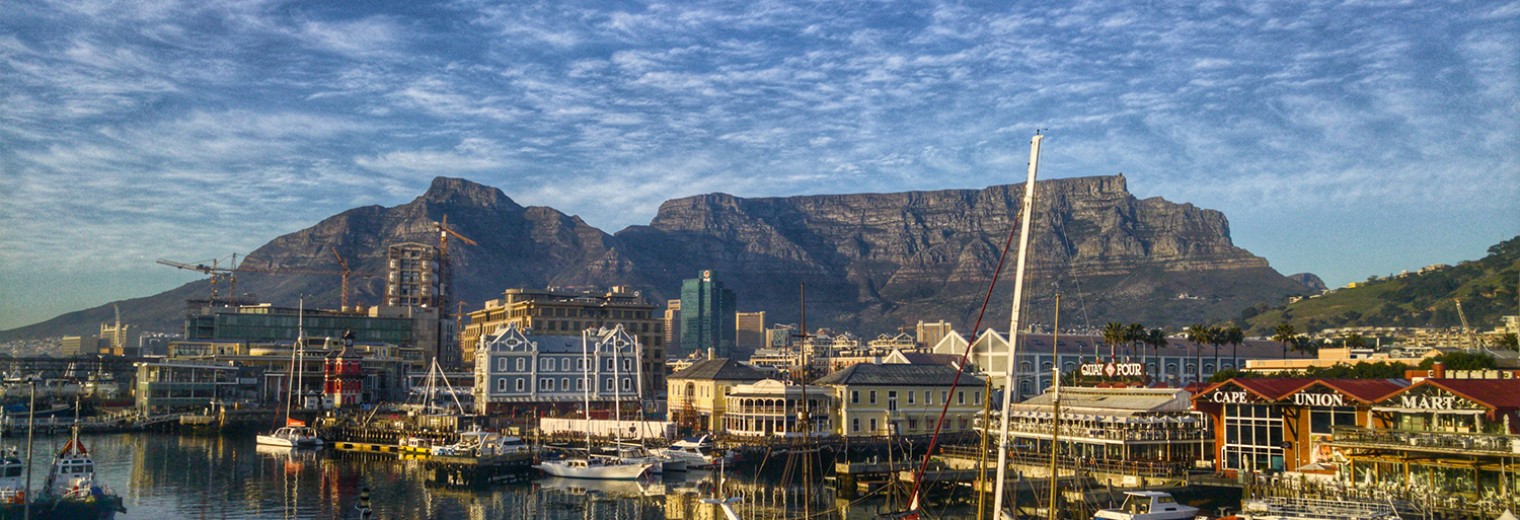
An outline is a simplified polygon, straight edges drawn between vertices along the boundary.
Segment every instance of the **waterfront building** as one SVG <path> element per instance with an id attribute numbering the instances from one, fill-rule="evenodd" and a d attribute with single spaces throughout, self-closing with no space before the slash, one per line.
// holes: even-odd
<path id="1" fill-rule="evenodd" d="M 1214 431 L 1214 457 L 1217 471 L 1232 476 L 1243 471 L 1296 471 L 1302 467 L 1317 463 L 1321 466 L 1330 464 L 1331 453 L 1325 445 L 1337 427 L 1366 428 L 1371 424 L 1373 406 L 1387 396 L 1404 388 L 1409 383 L 1400 379 L 1246 378 L 1235 378 L 1205 388 L 1192 397 L 1194 409 L 1208 416 Z"/>
<path id="2" fill-rule="evenodd" d="M 736 349 L 745 352 L 752 352 L 766 346 L 765 311 L 755 312 L 736 312 L 736 329 L 734 341 Z"/>
<path id="3" fill-rule="evenodd" d="M 333 408 L 355 407 L 362 404 L 363 376 L 361 357 L 353 349 L 353 334 L 347 333 L 343 338 L 342 348 L 328 354 L 324 359 L 323 395 L 325 400 L 332 403 Z"/>
<path id="4" fill-rule="evenodd" d="M 638 292 L 624 286 L 615 286 L 606 291 L 541 290 L 517 288 L 504 290 L 502 298 L 488 301 L 482 309 L 468 313 L 468 321 L 461 336 L 467 361 L 477 359 L 474 350 L 484 338 L 498 334 L 508 326 L 515 324 L 522 332 L 535 336 L 566 336 L 577 340 L 583 330 L 618 326 L 638 339 L 641 350 L 638 366 L 642 383 L 641 390 L 647 395 L 654 395 L 664 388 L 666 350 L 664 322 L 655 316 L 656 306 L 648 301 Z"/>
<path id="5" fill-rule="evenodd" d="M 308 338 L 326 338 L 333 341 L 351 331 L 358 343 L 395 345 L 404 349 L 416 348 L 419 354 L 416 359 L 408 360 L 419 370 L 434 357 L 439 355 L 439 323 L 438 310 L 418 307 L 372 307 L 361 313 L 331 310 L 279 307 L 267 303 L 252 305 L 220 305 L 199 307 L 186 318 L 184 340 L 171 342 L 170 358 L 214 354 L 210 352 L 191 353 L 197 344 L 213 348 L 217 345 L 286 343 L 296 340 L 302 328 Z"/>
<path id="6" fill-rule="evenodd" d="M 767 378 L 767 374 L 731 358 L 714 358 L 694 362 L 688 368 L 673 373 L 667 380 L 668 419 L 684 428 L 694 430 L 719 431 L 723 424 L 727 396 L 735 386 L 757 382 Z"/>
<path id="7" fill-rule="evenodd" d="M 244 342 L 240 341 L 201 341 L 179 340 L 170 343 L 168 361 L 184 363 L 210 363 L 249 369 L 244 377 L 257 380 L 257 399 L 269 403 L 284 402 L 287 388 L 293 380 L 301 383 L 297 393 L 303 396 L 322 396 L 326 385 L 326 357 L 343 348 L 338 338 L 312 338 L 302 347 L 293 371 L 291 365 L 295 341 Z M 417 370 L 421 363 L 421 353 L 419 349 L 380 343 L 353 343 L 351 353 L 357 355 L 362 375 L 358 399 L 363 402 L 399 401 L 407 397 L 406 375 Z"/>
<path id="8" fill-rule="evenodd" d="M 949 400 L 944 431 L 966 431 L 971 429 L 973 419 L 980 416 L 983 407 L 985 379 L 968 373 L 960 375 L 958 385 L 952 394 L 951 388 L 956 379 L 957 369 L 945 365 L 885 364 L 857 364 L 818 379 L 813 384 L 831 388 L 836 405 L 833 415 L 837 420 L 836 434 L 847 436 L 930 435 L 945 404 Z"/>
<path id="9" fill-rule="evenodd" d="M 789 348 L 795 346 L 798 333 L 796 325 L 788 324 L 778 324 L 766 329 L 766 347 L 776 349 Z"/>
<path id="10" fill-rule="evenodd" d="M 1333 455 L 1345 483 L 1370 489 L 1392 487 L 1413 491 L 1417 495 L 1444 497 L 1481 503 L 1509 500 L 1490 509 L 1494 511 L 1520 506 L 1520 379 L 1477 379 L 1427 378 L 1380 398 L 1371 405 L 1371 422 L 1363 428 L 1335 428 L 1333 437 L 1322 444 Z"/>
<path id="11" fill-rule="evenodd" d="M 1066 387 L 1060 389 L 1060 431 L 1057 441 L 1061 452 L 1068 456 L 1098 461 L 1129 462 L 1144 461 L 1181 469 L 1206 456 L 1212 443 L 1204 416 L 1192 410 L 1189 393 L 1181 389 L 1159 388 L 1100 388 Z M 1015 443 L 1027 447 L 1036 453 L 1050 453 L 1055 395 L 1048 391 L 1021 403 L 1011 404 L 1009 410 L 1009 434 Z M 995 415 L 991 427 L 996 430 L 1001 426 Z"/>
<path id="12" fill-rule="evenodd" d="M 1120 364 L 1138 363 L 1150 383 L 1178 387 L 1209 380 L 1216 371 L 1239 368 L 1252 359 L 1278 359 L 1281 354 L 1278 344 L 1262 341 L 1249 341 L 1237 347 L 1223 345 L 1216 351 L 1212 345 L 1199 345 L 1178 339 L 1169 339 L 1167 346 L 1135 348 L 1128 345 L 1114 345 L 1112 357 L 1109 347 L 1102 344 L 1102 338 L 1094 336 L 1042 334 L 1021 334 L 1017 370 L 1017 401 L 1041 393 L 1052 384 L 1052 367 L 1059 365 L 1063 374 L 1076 373 L 1081 365 L 1112 362 Z M 1003 388 L 1007 364 L 1008 341 L 997 330 L 987 329 L 975 341 L 968 361 L 983 374 L 992 378 L 995 387 Z M 933 353 L 960 356 L 965 352 L 967 340 L 953 331 L 932 348 Z M 1290 352 L 1290 358 L 1303 356 Z"/>
<path id="13" fill-rule="evenodd" d="M 1401 357 L 1396 355 L 1391 351 L 1380 352 L 1370 348 L 1319 348 L 1315 357 L 1309 358 L 1277 359 L 1254 359 L 1246 362 L 1244 370 L 1259 373 L 1273 374 L 1283 372 L 1300 372 L 1309 368 L 1328 368 L 1341 364 L 1354 366 L 1363 363 L 1401 363 L 1412 366 L 1417 366 L 1427 358 L 1436 357 L 1443 353 L 1440 349 L 1420 349 L 1418 354 Z"/>
<path id="14" fill-rule="evenodd" d="M 721 418 L 722 432 L 729 435 L 751 437 L 781 437 L 826 436 L 834 432 L 830 413 L 834 408 L 834 396 L 831 389 L 822 386 L 789 384 L 775 379 L 766 379 L 750 384 L 735 385 L 724 397 L 726 409 Z M 805 431 L 801 424 L 801 418 L 806 409 L 809 422 Z"/>
<path id="15" fill-rule="evenodd" d="M 713 349 L 715 357 L 729 357 L 733 356 L 736 315 L 736 299 L 734 293 L 713 277 L 712 270 L 703 270 L 698 278 L 683 280 L 681 292 L 681 347 L 683 353 Z"/>
<path id="16" fill-rule="evenodd" d="M 509 323 L 506 327 L 481 340 L 476 349 L 474 395 L 477 412 L 484 415 L 515 416 L 526 413 L 565 413 L 582 408 L 589 385 L 593 406 L 600 405 L 605 410 L 618 398 L 628 403 L 643 404 L 640 391 L 642 374 L 636 367 L 642 348 L 637 337 L 626 330 L 622 324 L 587 330 L 581 335 L 539 334 L 523 329 L 516 323 Z"/>
<path id="17" fill-rule="evenodd" d="M 141 413 L 147 413 L 206 408 L 217 400 L 234 401 L 258 393 L 252 384 L 244 384 L 248 378 L 238 377 L 248 369 L 221 363 L 199 362 L 136 362 L 134 406 Z"/>
<path id="18" fill-rule="evenodd" d="M 64 357 L 92 357 L 101 351 L 101 340 L 95 336 L 63 336 L 61 339 L 61 347 L 60 354 Z"/>
<path id="19" fill-rule="evenodd" d="M 385 300 L 386 305 L 396 307 L 412 306 L 437 308 L 445 286 L 441 284 L 440 267 L 437 248 L 433 246 L 414 242 L 407 242 L 390 245 L 387 250 L 387 271 Z"/>
<path id="20" fill-rule="evenodd" d="M 904 332 L 896 335 L 881 334 L 876 338 L 868 342 L 868 346 L 874 350 L 883 352 L 893 350 L 915 351 L 918 350 L 918 344 L 915 337 Z"/>

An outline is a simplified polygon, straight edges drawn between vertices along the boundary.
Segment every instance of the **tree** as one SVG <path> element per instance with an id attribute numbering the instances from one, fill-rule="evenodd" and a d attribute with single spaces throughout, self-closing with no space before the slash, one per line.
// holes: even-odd
<path id="1" fill-rule="evenodd" d="M 1274 334 L 1271 340 L 1279 342 L 1282 346 L 1282 357 L 1285 361 L 1288 352 L 1289 344 L 1296 336 L 1296 329 L 1290 324 L 1285 322 L 1276 326 L 1273 330 Z"/>
<path id="2" fill-rule="evenodd" d="M 1214 371 L 1217 372 L 1220 368 L 1219 349 L 1221 345 L 1227 342 L 1226 331 L 1219 327 L 1210 327 L 1208 333 L 1208 342 L 1213 346 L 1214 354 Z"/>
<path id="3" fill-rule="evenodd" d="M 1130 323 L 1125 329 L 1125 341 L 1130 344 L 1133 349 L 1139 342 L 1145 338 L 1146 330 L 1144 326 L 1138 323 Z M 1144 352 L 1142 348 L 1142 366 L 1145 361 Z"/>
<path id="4" fill-rule="evenodd" d="M 1237 325 L 1233 324 L 1224 331 L 1225 341 L 1232 345 L 1232 367 L 1239 369 L 1238 347 L 1243 343 L 1245 338 L 1243 330 Z"/>
<path id="5" fill-rule="evenodd" d="M 1199 323 L 1188 327 L 1185 332 L 1185 337 L 1195 345 L 1195 364 L 1196 376 L 1195 381 L 1202 381 L 1201 349 L 1203 344 L 1209 341 L 1210 337 L 1210 328 L 1203 324 Z"/>
<path id="6" fill-rule="evenodd" d="M 1424 360 L 1419 365 L 1420 369 L 1430 370 L 1435 362 L 1441 362 L 1447 370 L 1485 370 L 1497 368 L 1496 361 L 1492 356 L 1481 352 L 1474 353 L 1458 351 L 1444 353 Z"/>
<path id="7" fill-rule="evenodd" d="M 1499 348 L 1513 350 L 1520 350 L 1520 338 L 1517 338 L 1517 333 L 1506 333 L 1499 341 Z"/>
<path id="8" fill-rule="evenodd" d="M 1344 340 L 1344 346 L 1351 348 L 1362 348 L 1366 346 L 1366 340 L 1360 333 L 1350 333 Z"/>
<path id="9" fill-rule="evenodd" d="M 1158 364 L 1160 363 L 1159 358 L 1159 348 L 1167 346 L 1168 342 L 1165 331 L 1159 328 L 1149 330 L 1146 341 L 1152 348 L 1155 355 L 1158 359 Z"/>
<path id="10" fill-rule="evenodd" d="M 1123 341 L 1126 329 L 1125 325 L 1118 322 L 1108 322 L 1102 331 L 1103 342 L 1110 347 L 1110 360 L 1114 359 L 1115 355 L 1115 346 L 1119 343 Z"/>

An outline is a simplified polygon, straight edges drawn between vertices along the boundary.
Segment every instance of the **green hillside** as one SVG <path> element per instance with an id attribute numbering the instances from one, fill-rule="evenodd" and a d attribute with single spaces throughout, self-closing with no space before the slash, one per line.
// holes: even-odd
<path id="1" fill-rule="evenodd" d="M 1501 316 L 1517 314 L 1517 287 L 1520 283 L 1520 235 L 1489 248 L 1489 254 L 1484 258 L 1429 272 L 1391 278 L 1374 278 L 1354 288 L 1344 288 L 1275 309 L 1256 307 L 1242 312 L 1250 334 L 1270 335 L 1273 327 L 1285 321 L 1300 331 L 1314 332 L 1325 328 L 1357 326 L 1451 327 L 1461 325 L 1455 302 L 1458 298 L 1471 326 L 1479 330 L 1488 330 L 1501 325 Z"/>

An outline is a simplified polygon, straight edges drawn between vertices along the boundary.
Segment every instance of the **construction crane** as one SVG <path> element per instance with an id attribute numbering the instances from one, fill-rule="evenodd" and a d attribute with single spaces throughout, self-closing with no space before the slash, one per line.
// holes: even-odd
<path id="1" fill-rule="evenodd" d="M 1467 344 L 1465 348 L 1474 349 L 1478 347 L 1477 342 L 1472 334 L 1472 330 L 1469 324 L 1462 307 L 1462 302 L 1457 298 L 1453 298 L 1455 305 L 1462 327 L 1461 332 L 1463 337 Z"/>
<path id="2" fill-rule="evenodd" d="M 339 262 L 341 270 L 340 308 L 346 310 L 349 306 L 349 277 L 351 272 L 347 262 L 334 245 L 330 249 Z"/>
<path id="3" fill-rule="evenodd" d="M 232 268 L 220 267 L 218 259 L 212 259 L 209 266 L 204 263 L 191 264 L 169 260 L 161 258 L 157 260 L 158 264 L 166 265 L 186 270 L 199 271 L 211 277 L 211 290 L 210 301 L 214 303 L 218 297 L 218 285 L 220 280 L 225 280 L 229 287 L 229 292 L 234 300 L 236 296 L 236 280 L 235 273 L 237 269 L 237 254 L 233 252 L 232 261 L 227 265 L 232 265 Z"/>
<path id="4" fill-rule="evenodd" d="M 473 246 L 479 246 L 477 242 L 459 233 L 448 225 L 448 219 L 446 213 L 440 221 L 433 224 L 439 235 L 439 248 L 440 264 L 442 271 L 440 278 L 441 288 L 438 298 L 438 307 L 443 318 L 447 318 L 446 314 L 450 309 L 450 300 L 453 290 L 453 268 L 448 246 L 450 236 L 466 244 Z M 452 350 L 458 351 L 460 346 L 456 344 Z M 453 360 L 449 359 L 451 365 Z"/>

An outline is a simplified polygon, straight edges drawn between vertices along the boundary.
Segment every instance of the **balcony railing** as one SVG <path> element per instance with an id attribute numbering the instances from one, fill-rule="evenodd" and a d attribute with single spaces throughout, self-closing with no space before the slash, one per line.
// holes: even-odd
<path id="1" fill-rule="evenodd" d="M 1338 444 L 1351 444 L 1388 447 L 1433 449 L 1447 451 L 1476 452 L 1502 454 L 1520 454 L 1520 436 L 1468 433 L 1385 430 L 1354 428 L 1333 428 L 1331 442 Z"/>

